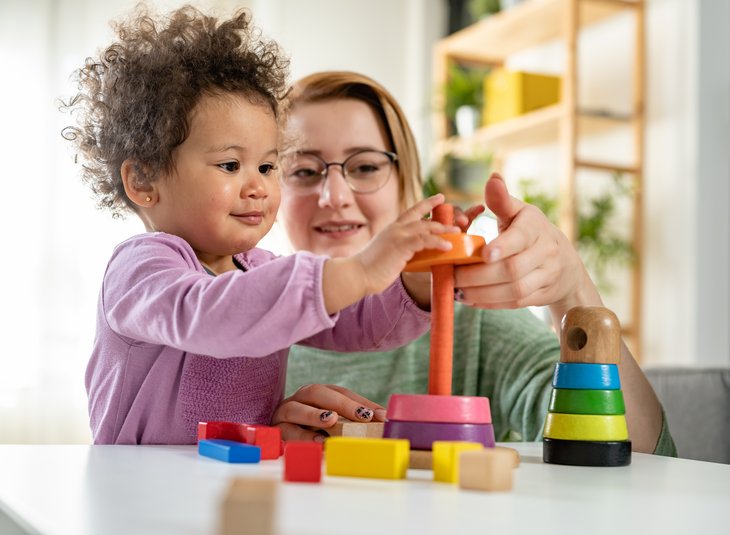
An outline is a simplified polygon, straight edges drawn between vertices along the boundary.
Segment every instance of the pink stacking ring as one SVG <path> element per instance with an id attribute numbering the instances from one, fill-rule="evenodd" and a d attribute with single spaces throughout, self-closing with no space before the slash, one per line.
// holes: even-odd
<path id="1" fill-rule="evenodd" d="M 391 394 L 388 404 L 386 416 L 387 420 L 396 421 L 442 423 L 485 424 L 492 424 L 489 399 L 485 397 L 471 396 L 458 396 L 403 394 Z"/>

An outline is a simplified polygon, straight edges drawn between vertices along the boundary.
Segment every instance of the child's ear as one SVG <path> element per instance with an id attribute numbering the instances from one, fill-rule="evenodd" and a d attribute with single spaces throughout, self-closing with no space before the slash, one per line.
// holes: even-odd
<path id="1" fill-rule="evenodd" d="M 142 175 L 142 168 L 138 161 L 130 159 L 125 159 L 121 166 L 121 176 L 126 194 L 131 201 L 143 208 L 148 208 L 154 205 L 157 201 L 157 193 L 154 184 L 145 179 Z"/>

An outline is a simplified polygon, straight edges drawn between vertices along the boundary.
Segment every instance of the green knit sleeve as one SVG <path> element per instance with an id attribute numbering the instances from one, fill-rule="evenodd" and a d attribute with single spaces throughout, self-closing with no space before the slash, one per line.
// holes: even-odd
<path id="1" fill-rule="evenodd" d="M 653 454 L 672 457 L 677 457 L 678 453 L 672 437 L 670 433 L 664 409 L 662 407 L 662 428 Z"/>

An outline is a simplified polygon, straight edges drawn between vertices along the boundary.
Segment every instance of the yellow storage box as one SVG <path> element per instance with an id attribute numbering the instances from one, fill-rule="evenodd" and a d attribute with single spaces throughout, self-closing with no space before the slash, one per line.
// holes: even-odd
<path id="1" fill-rule="evenodd" d="M 486 113 L 484 115 L 484 124 L 488 125 L 500 122 L 539 108 L 555 104 L 560 101 L 560 77 L 501 69 L 495 69 L 486 78 L 486 83 L 484 84 Z"/>

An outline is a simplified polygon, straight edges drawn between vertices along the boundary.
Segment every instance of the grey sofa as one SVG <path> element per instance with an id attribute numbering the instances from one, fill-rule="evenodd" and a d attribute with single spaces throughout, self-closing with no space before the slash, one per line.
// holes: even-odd
<path id="1" fill-rule="evenodd" d="M 730 368 L 699 369 L 695 368 L 655 368 L 646 370 L 646 374 L 664 407 L 670 431 L 677 447 L 679 457 L 730 464 Z"/>

